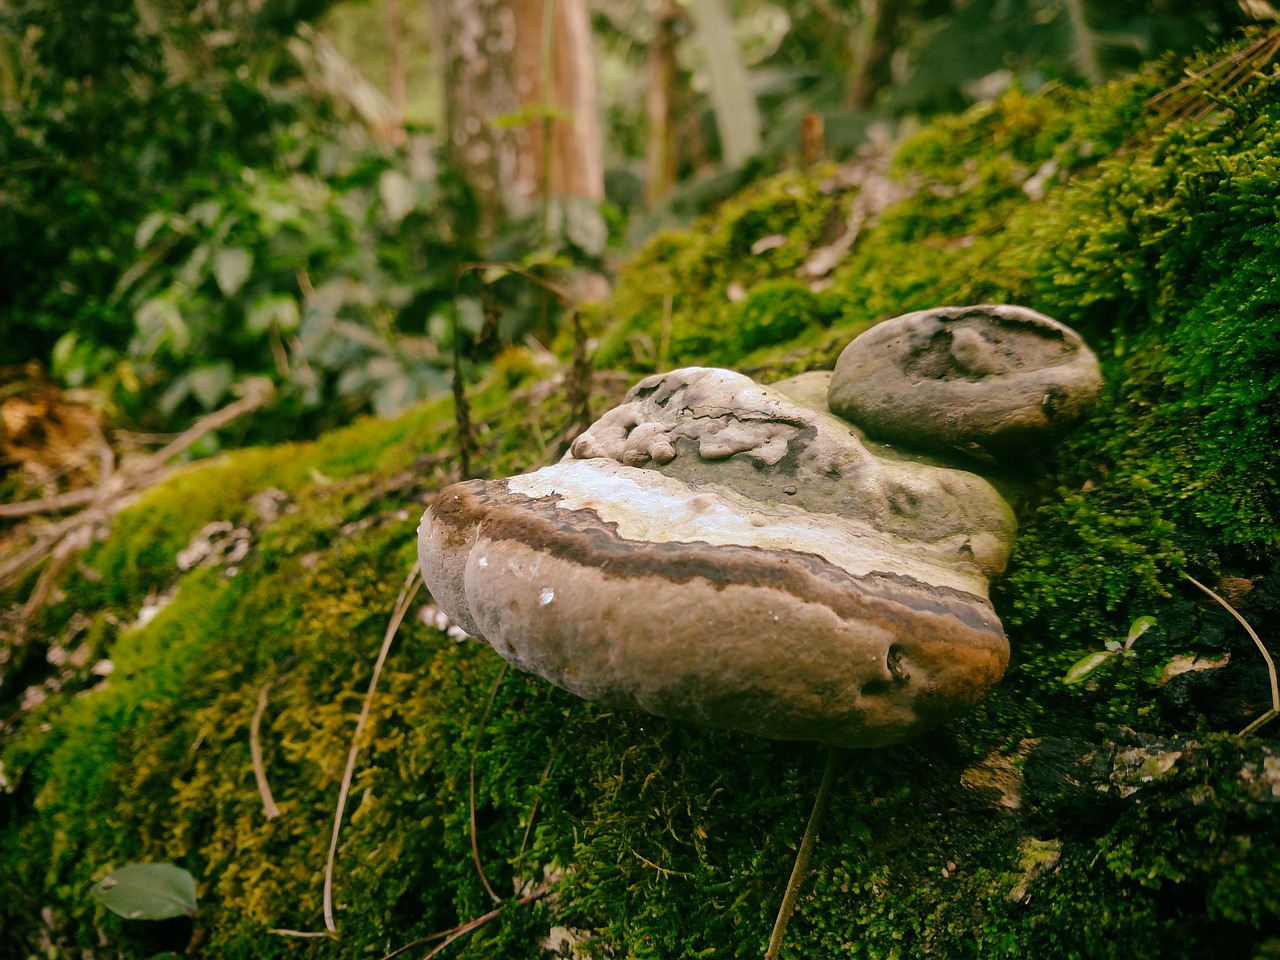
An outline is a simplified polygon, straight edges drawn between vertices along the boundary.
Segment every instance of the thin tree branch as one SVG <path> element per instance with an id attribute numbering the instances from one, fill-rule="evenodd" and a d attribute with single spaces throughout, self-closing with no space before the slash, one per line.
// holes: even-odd
<path id="1" fill-rule="evenodd" d="M 180 454 L 201 438 L 224 427 L 239 417 L 264 405 L 271 396 L 271 391 L 264 389 L 252 393 L 202 418 L 160 450 L 146 458 L 130 470 L 133 474 L 142 474 L 161 468 L 172 458 Z"/>
<path id="2" fill-rule="evenodd" d="M 505 905 L 499 906 L 485 914 L 457 927 L 446 939 L 426 954 L 421 960 L 430 960 L 435 957 L 454 941 L 486 924 L 499 916 L 503 911 Z M 521 897 L 515 904 L 522 906 L 535 901 L 546 895 L 550 891 L 550 886 L 543 886 L 528 894 Z"/>
<path id="3" fill-rule="evenodd" d="M 6 504 L 0 504 L 0 518 L 13 518 L 45 513 L 53 513 L 94 502 L 99 497 L 100 487 L 86 487 L 60 494 L 35 500 L 29 500 Z"/>

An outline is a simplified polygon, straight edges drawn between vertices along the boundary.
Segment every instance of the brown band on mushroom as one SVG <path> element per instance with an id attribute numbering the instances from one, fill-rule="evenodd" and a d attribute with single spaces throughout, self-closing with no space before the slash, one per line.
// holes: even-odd
<path id="1" fill-rule="evenodd" d="M 974 632 L 1004 639 L 999 622 L 986 599 L 946 585 L 928 584 L 903 574 L 878 571 L 860 575 L 850 573 L 812 553 L 693 542 L 637 542 L 620 537 L 615 525 L 588 510 L 560 509 L 558 496 L 534 499 L 509 491 L 503 482 L 473 480 L 447 487 L 430 511 L 441 534 L 458 544 L 481 537 L 490 542 L 514 541 L 598 572 L 604 581 L 652 576 L 677 585 L 699 578 L 719 590 L 733 583 L 765 586 L 788 593 L 800 600 L 826 605 L 842 616 L 860 616 L 879 604 L 901 607 L 914 613 L 954 617 Z"/>
<path id="2" fill-rule="evenodd" d="M 896 741 L 968 707 L 999 679 L 1009 650 L 998 620 L 985 598 L 899 573 L 851 573 L 813 552 L 704 542 L 632 540 L 593 510 L 569 508 L 560 494 L 532 498 L 510 489 L 512 481 L 472 481 L 442 490 L 424 519 L 419 547 L 437 600 L 445 612 L 475 631 L 512 663 L 588 699 L 782 739 L 810 739 L 845 746 L 874 746 Z M 632 469 L 591 460 L 573 469 L 625 475 Z M 701 497 L 718 496 L 657 477 L 655 498 L 679 487 Z M 445 565 L 431 558 L 449 554 Z"/>

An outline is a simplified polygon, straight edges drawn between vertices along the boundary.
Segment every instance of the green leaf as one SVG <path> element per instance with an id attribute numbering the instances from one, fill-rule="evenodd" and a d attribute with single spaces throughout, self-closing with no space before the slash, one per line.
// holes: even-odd
<path id="1" fill-rule="evenodd" d="M 191 219 L 207 227 L 212 225 L 222 215 L 222 206 L 214 200 L 200 202 L 189 209 L 188 214 Z"/>
<path id="2" fill-rule="evenodd" d="M 108 875 L 92 888 L 92 895 L 106 907 L 121 916 L 130 919 L 159 920 L 182 916 L 193 916 L 197 910 L 195 880 L 189 872 L 172 864 L 162 863 L 140 863 L 128 865 Z"/>
<path id="3" fill-rule="evenodd" d="M 733 169 L 740 166 L 761 148 L 761 120 L 747 68 L 735 32 L 729 6 L 726 0 L 690 0 L 688 9 L 705 63 L 705 76 L 726 166 Z"/>
<path id="4" fill-rule="evenodd" d="M 183 372 L 175 377 L 157 401 L 157 408 L 163 416 L 169 417 L 191 393 L 189 373 Z"/>
<path id="5" fill-rule="evenodd" d="M 373 399 L 374 410 L 380 417 L 389 418 L 400 412 L 416 399 L 413 392 L 412 384 L 407 376 L 401 375 L 383 380 L 375 391 Z"/>
<path id="6" fill-rule="evenodd" d="M 484 325 L 484 310 L 478 299 L 471 297 L 459 297 L 456 301 L 456 315 L 458 324 L 461 330 L 471 335 L 478 335 Z"/>
<path id="7" fill-rule="evenodd" d="M 232 364 L 228 360 L 200 367 L 190 372 L 188 378 L 191 394 L 207 409 L 212 409 L 222 400 L 230 388 L 234 375 Z"/>
<path id="8" fill-rule="evenodd" d="M 1062 678 L 1062 682 L 1069 685 L 1081 682 L 1116 654 L 1111 651 L 1096 651 L 1078 660 L 1066 673 Z"/>
<path id="9" fill-rule="evenodd" d="M 141 250 L 148 246 L 158 231 L 168 220 L 169 214 L 164 211 L 153 211 L 140 223 L 135 232 L 135 247 Z"/>
<path id="10" fill-rule="evenodd" d="M 60 376 L 65 376 L 66 371 L 70 369 L 72 359 L 79 338 L 75 331 L 69 331 L 61 336 L 55 343 L 51 353 L 51 364 L 53 372 Z"/>
<path id="11" fill-rule="evenodd" d="M 208 274 L 208 267 L 211 251 L 210 244 L 202 243 L 195 247 L 187 260 L 176 272 L 177 278 L 185 285 L 193 288 L 199 285 Z"/>
<path id="12" fill-rule="evenodd" d="M 1144 616 L 1133 621 L 1128 634 L 1126 642 L 1126 647 L 1132 645 L 1133 642 L 1143 634 L 1156 625 L 1156 619 L 1151 616 Z"/>
<path id="13" fill-rule="evenodd" d="M 135 353 L 146 358 L 152 356 L 164 343 L 168 342 L 174 354 L 181 357 L 190 341 L 190 332 L 176 303 L 176 293 L 172 288 L 164 294 L 145 300 L 135 312 L 134 316 L 137 333 Z"/>
<path id="14" fill-rule="evenodd" d="M 383 172 L 379 180 L 379 194 L 388 217 L 393 223 L 397 223 L 413 210 L 416 201 L 414 183 L 400 171 L 388 169 Z"/>
<path id="15" fill-rule="evenodd" d="M 214 257 L 213 270 L 215 279 L 224 296 L 231 297 L 238 293 L 250 275 L 253 263 L 253 254 L 248 250 L 238 245 L 219 249 Z"/>
<path id="16" fill-rule="evenodd" d="M 589 256 L 600 256 L 604 251 L 608 235 L 608 229 L 598 204 L 586 198 L 570 197 L 563 200 L 563 213 L 565 220 L 565 233 L 569 240 Z"/>
<path id="17" fill-rule="evenodd" d="M 292 296 L 281 294 L 274 294 L 258 298 L 251 308 L 246 319 L 248 329 L 257 333 L 263 333 L 273 326 L 283 333 L 291 332 L 298 327 L 301 316 L 297 301 Z"/>

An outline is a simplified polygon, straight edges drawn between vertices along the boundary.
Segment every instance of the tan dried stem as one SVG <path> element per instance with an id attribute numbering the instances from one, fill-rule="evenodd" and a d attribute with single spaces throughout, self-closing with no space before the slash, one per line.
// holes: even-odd
<path id="1" fill-rule="evenodd" d="M 419 569 L 415 563 L 402 588 L 392 616 L 388 624 L 351 742 L 334 818 L 324 877 L 323 904 L 325 927 L 330 934 L 337 935 L 332 903 L 333 873 L 341 825 L 359 751 L 360 739 L 369 716 L 377 684 L 393 640 L 422 582 Z"/>
<path id="2" fill-rule="evenodd" d="M 257 705 L 251 721 L 249 738 L 252 763 L 256 782 L 264 808 L 264 814 L 269 821 L 277 819 L 280 815 L 280 811 L 273 798 L 266 773 L 260 741 L 260 729 L 262 718 L 266 710 L 271 683 L 267 682 L 260 690 Z"/>
<path id="3" fill-rule="evenodd" d="M 1220 604 L 1243 626 L 1261 653 L 1267 666 L 1271 689 L 1272 699 L 1272 708 L 1260 716 L 1242 730 L 1240 736 L 1246 736 L 1255 732 L 1280 714 L 1280 685 L 1274 660 L 1256 632 L 1238 611 L 1225 599 L 1190 575 L 1186 575 L 1186 579 Z"/>
<path id="4" fill-rule="evenodd" d="M 434 957 L 453 942 L 498 917 L 508 905 L 502 905 L 480 916 L 451 928 L 411 941 L 384 956 L 381 960 L 391 960 L 413 948 L 437 939 L 445 939 L 424 956 L 423 960 Z M 551 891 L 551 885 L 543 885 L 523 895 L 515 902 L 514 906 L 524 906 L 543 898 Z"/>
<path id="5" fill-rule="evenodd" d="M 1234 93 L 1274 59 L 1280 50 L 1280 29 L 1270 31 L 1248 46 L 1216 62 L 1198 73 L 1192 74 L 1179 83 L 1151 97 L 1147 102 L 1148 106 L 1160 105 L 1157 116 L 1161 126 L 1188 120 L 1201 120 L 1218 107 L 1220 101 Z"/>
<path id="6" fill-rule="evenodd" d="M 487 877 L 481 859 L 478 844 L 476 805 L 476 772 L 478 755 L 484 729 L 501 683 L 506 673 L 508 665 L 504 660 L 500 666 L 493 682 L 489 697 L 479 719 L 471 756 L 469 786 L 469 821 L 472 856 L 478 876 L 493 902 L 500 903 L 502 899 L 495 891 Z"/>
<path id="7" fill-rule="evenodd" d="M 822 776 L 811 812 L 775 922 L 764 960 L 777 960 L 781 949 L 787 927 L 796 905 L 800 887 L 808 870 L 811 857 L 821 823 L 825 814 L 841 751 L 829 746 Z"/>

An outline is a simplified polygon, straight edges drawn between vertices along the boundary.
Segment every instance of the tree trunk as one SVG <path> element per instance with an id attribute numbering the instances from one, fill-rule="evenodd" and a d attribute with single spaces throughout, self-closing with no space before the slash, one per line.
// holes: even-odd
<path id="1" fill-rule="evenodd" d="M 652 205 L 667 195 L 675 184 L 677 169 L 672 113 L 677 73 L 675 28 L 681 14 L 675 0 L 658 0 L 655 22 L 655 34 L 649 55 L 649 83 L 646 106 L 647 123 L 646 196 L 648 204 Z"/>
<path id="2" fill-rule="evenodd" d="M 846 100 L 849 108 L 857 110 L 870 106 L 876 97 L 891 82 L 891 61 L 894 50 L 894 41 L 902 5 L 890 0 L 864 0 L 861 6 L 861 21 L 850 37 L 853 55 L 853 66 Z"/>
<path id="3" fill-rule="evenodd" d="M 597 106 L 597 87 L 589 17 L 584 0 L 439 0 L 446 46 L 445 69 L 446 123 L 450 158 L 476 191 L 482 210 L 482 232 L 491 232 L 502 218 L 530 214 L 545 197 L 581 197 L 596 201 L 603 199 L 602 135 Z"/>
<path id="4" fill-rule="evenodd" d="M 403 125 L 404 121 L 406 101 L 406 79 L 403 52 L 403 39 L 404 23 L 400 4 L 400 0 L 387 0 L 386 17 L 388 52 L 388 95 L 393 117 L 397 125 Z"/>

